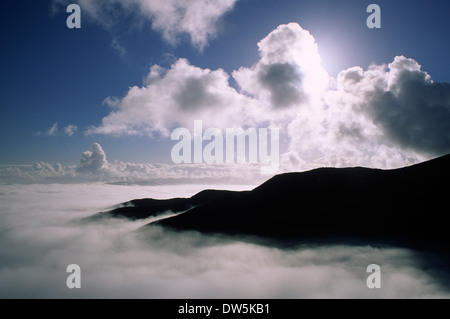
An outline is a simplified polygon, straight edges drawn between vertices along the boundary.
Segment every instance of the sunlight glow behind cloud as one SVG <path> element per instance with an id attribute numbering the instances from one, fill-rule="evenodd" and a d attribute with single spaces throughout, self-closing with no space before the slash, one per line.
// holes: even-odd
<path id="1" fill-rule="evenodd" d="M 125 135 L 147 135 L 151 137 L 156 133 L 168 136 L 171 130 L 178 126 L 191 128 L 194 120 L 201 119 L 207 127 L 236 127 L 263 126 L 286 127 L 283 142 L 289 151 L 283 155 L 283 162 L 297 171 L 299 163 L 332 163 L 339 166 L 358 165 L 383 168 L 392 168 L 419 162 L 436 155 L 443 155 L 450 150 L 450 138 L 448 134 L 448 126 L 450 114 L 450 84 L 433 82 L 430 77 L 415 60 L 400 56 L 388 65 L 372 65 L 366 70 L 360 67 L 354 67 L 340 72 L 336 79 L 330 78 L 322 66 L 317 45 L 312 35 L 295 23 L 281 25 L 259 42 L 260 60 L 250 68 L 242 67 L 231 74 L 240 89 L 234 89 L 229 83 L 229 75 L 223 70 L 202 69 L 192 65 L 186 59 L 179 59 L 167 70 L 157 65 L 152 66 L 144 86 L 131 88 L 124 98 L 114 98 L 113 111 L 103 119 L 102 124 L 89 130 L 88 134 Z"/>

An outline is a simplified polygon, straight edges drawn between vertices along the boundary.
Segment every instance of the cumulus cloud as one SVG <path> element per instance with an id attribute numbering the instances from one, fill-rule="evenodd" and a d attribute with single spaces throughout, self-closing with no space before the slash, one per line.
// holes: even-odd
<path id="1" fill-rule="evenodd" d="M 321 64 L 321 59 L 318 53 L 318 47 L 312 35 L 295 23 L 281 25 L 258 43 L 260 59 L 252 68 L 241 68 L 232 74 L 243 91 L 258 98 L 259 103 L 269 102 L 272 108 L 280 108 L 292 106 L 313 105 L 320 102 L 320 96 L 328 85 L 328 76 Z"/>
<path id="2" fill-rule="evenodd" d="M 368 70 L 358 67 L 350 68 L 341 72 L 336 79 L 329 78 L 322 66 L 315 41 L 312 35 L 297 24 L 292 23 L 287 25 L 281 25 L 258 44 L 261 58 L 252 68 L 242 68 L 232 73 L 242 91 L 254 97 L 258 106 L 270 104 L 270 108 L 280 112 L 271 114 L 271 121 L 287 128 L 288 136 L 288 152 L 283 154 L 284 169 L 298 170 L 310 164 L 339 166 L 353 166 L 357 165 L 384 168 L 395 168 L 419 162 L 431 157 L 448 153 L 450 149 L 449 141 L 450 83 L 433 83 L 430 75 L 423 71 L 415 60 L 399 56 L 389 65 L 371 65 Z"/>
<path id="3" fill-rule="evenodd" d="M 81 155 L 80 164 L 65 166 L 58 163 L 54 164 L 43 162 L 39 162 L 32 165 L 16 166 L 0 166 L 0 184 L 23 184 L 46 183 L 74 184 L 82 182 L 101 182 L 122 185 L 158 185 L 187 183 L 191 184 L 206 183 L 213 185 L 224 183 L 250 185 L 255 186 L 265 181 L 269 176 L 260 174 L 263 164 L 182 164 L 156 163 L 134 163 L 119 161 L 107 162 L 106 154 L 100 144 L 94 143 L 89 151 L 84 151 Z"/>
<path id="4" fill-rule="evenodd" d="M 88 134 L 170 136 L 170 130 L 180 126 L 192 129 L 194 120 L 202 120 L 205 127 L 216 127 L 222 129 L 230 127 L 282 127 L 281 142 L 287 150 L 282 156 L 282 170 L 301 170 L 328 163 L 343 166 L 357 165 L 384 168 L 395 168 L 419 162 L 436 155 L 440 155 L 450 151 L 448 123 L 449 109 L 449 83 L 435 83 L 415 60 L 399 56 L 390 65 L 372 65 L 366 70 L 358 66 L 341 71 L 335 80 L 330 78 L 321 64 L 318 48 L 313 36 L 296 23 L 281 25 L 258 43 L 260 58 L 252 67 L 243 67 L 231 73 L 238 89 L 230 85 L 229 76 L 224 70 L 203 69 L 192 65 L 185 59 L 179 59 L 168 70 L 156 65 L 151 67 L 142 87 L 135 86 L 122 98 L 109 98 L 105 101 L 114 109 L 102 121 L 101 125 L 89 129 Z"/>
<path id="5" fill-rule="evenodd" d="M 58 136 L 66 136 L 70 137 L 74 135 L 78 128 L 74 125 L 68 125 L 61 129 L 59 129 L 58 124 L 56 121 L 47 131 L 42 132 L 40 131 L 35 134 L 38 136 L 47 136 L 51 137 Z"/>
<path id="6" fill-rule="evenodd" d="M 352 166 L 356 165 L 383 168 L 395 168 L 420 162 L 450 152 L 450 83 L 435 83 L 414 59 L 398 56 L 388 65 L 372 65 L 365 69 L 359 66 L 352 67 L 339 73 L 336 79 L 330 77 L 322 66 L 317 44 L 313 36 L 296 23 L 289 23 L 278 27 L 258 43 L 260 58 L 253 66 L 240 68 L 229 74 L 221 69 L 213 70 L 200 68 L 191 64 L 185 59 L 178 59 L 167 69 L 155 64 L 151 67 L 143 85 L 131 87 L 125 97 L 109 97 L 104 100 L 112 109 L 99 125 L 89 128 L 87 134 L 124 135 L 142 135 L 169 138 L 172 130 L 181 126 L 193 130 L 194 120 L 202 120 L 205 128 L 273 127 L 280 128 L 280 141 L 282 149 L 286 150 L 281 156 L 281 171 L 302 170 L 324 165 Z M 56 125 L 49 130 L 52 135 L 57 129 Z M 231 85 L 230 76 L 236 85 Z"/>
<path id="7" fill-rule="evenodd" d="M 329 77 L 322 67 L 316 44 L 312 35 L 296 23 L 280 26 L 258 44 L 261 56 L 260 60 L 251 68 L 242 68 L 231 74 L 238 84 L 238 91 L 229 84 L 229 75 L 222 69 L 215 70 L 203 69 L 193 66 L 185 59 L 179 59 L 167 70 L 157 65 L 152 66 L 143 87 L 132 87 L 124 98 L 108 98 L 107 102 L 114 110 L 102 120 L 102 124 L 89 130 L 88 134 L 134 135 L 147 135 L 152 136 L 157 133 L 169 136 L 170 130 L 177 126 L 191 128 L 194 120 L 201 119 L 206 126 L 220 128 L 257 126 L 267 122 L 274 126 L 286 125 L 296 117 L 298 112 L 308 113 L 307 110 L 321 105 L 321 96 L 328 85 Z"/>
<path id="8" fill-rule="evenodd" d="M 306 94 L 301 89 L 296 87 L 297 84 L 301 85 L 302 77 L 300 73 L 296 70 L 295 65 L 291 65 L 287 63 L 279 63 L 277 64 L 273 64 L 269 66 L 263 66 L 260 74 L 259 75 L 259 80 L 261 85 L 270 91 L 271 101 L 274 106 L 280 107 L 289 106 L 295 104 L 300 104 L 306 102 Z"/>
<path id="9" fill-rule="evenodd" d="M 145 231 L 135 232 L 144 224 L 151 221 L 128 222 L 120 220 L 97 223 L 77 223 L 79 219 L 106 209 L 111 206 L 134 197 L 148 197 L 163 198 L 192 195 L 203 187 L 130 187 L 94 184 L 90 185 L 0 185 L 0 259 L 0 298 L 293 298 L 449 298 L 449 291 L 440 282 L 445 273 L 440 273 L 441 277 L 434 277 L 433 267 L 423 267 L 415 253 L 406 249 L 339 246 L 300 246 L 286 250 L 195 233 L 176 234 L 149 227 Z M 67 266 L 74 263 L 81 266 L 81 289 L 70 289 L 66 288 Z M 367 266 L 374 263 L 381 265 L 381 289 L 367 289 Z"/>
<path id="10" fill-rule="evenodd" d="M 375 124 L 380 126 L 388 137 L 402 146 L 435 155 L 443 155 L 450 151 L 450 83 L 434 83 L 429 75 L 421 70 L 421 66 L 414 60 L 399 56 L 388 66 L 388 70 L 380 75 L 381 79 L 375 79 L 371 89 L 365 92 L 366 102 L 361 106 L 362 112 L 369 116 Z M 358 86 L 361 80 L 354 84 Z"/>
<path id="11" fill-rule="evenodd" d="M 418 162 L 430 157 L 446 154 L 450 151 L 449 129 L 450 111 L 450 83 L 435 83 L 427 73 L 423 71 L 417 61 L 398 55 L 391 64 L 385 65 L 372 65 L 366 70 L 360 67 L 353 67 L 343 71 L 338 75 L 335 88 L 326 92 L 326 107 L 322 148 L 323 153 L 338 155 L 362 165 L 368 162 L 376 167 L 396 167 L 404 163 Z"/>
<path id="12" fill-rule="evenodd" d="M 149 84 L 142 87 L 131 87 L 126 96 L 118 100 L 108 99 L 108 103 L 115 109 L 102 120 L 102 125 L 89 129 L 88 134 L 133 135 L 147 135 L 152 136 L 156 133 L 166 136 L 170 136 L 170 129 L 180 125 L 186 127 L 191 128 L 195 119 L 202 119 L 205 124 L 218 128 L 241 126 L 251 116 L 246 116 L 247 110 L 252 104 L 251 99 L 239 93 L 229 85 L 229 75 L 221 69 L 215 70 L 203 69 L 193 66 L 186 59 L 178 59 L 168 71 L 157 65 L 151 67 L 150 72 L 146 80 Z"/>
<path id="13" fill-rule="evenodd" d="M 80 166 L 79 164 L 78 169 L 80 172 L 95 173 L 106 167 L 108 163 L 106 159 L 106 155 L 99 143 L 94 143 L 91 148 L 91 151 L 86 151 L 82 153 L 82 157 L 80 161 Z"/>
<path id="14" fill-rule="evenodd" d="M 187 35 L 193 45 L 201 50 L 207 45 L 209 40 L 215 37 L 217 32 L 217 25 L 222 16 L 231 10 L 238 0 L 192 0 L 188 1 L 182 0 L 77 0 L 84 13 L 85 12 L 93 19 L 109 30 L 115 30 L 116 22 L 125 17 L 133 14 L 135 20 L 137 16 L 145 21 L 151 21 L 152 28 L 156 31 L 161 33 L 164 39 L 171 44 L 176 44 L 183 36 Z M 53 0 L 53 10 L 57 10 L 58 6 L 65 5 L 74 1 L 60 0 Z M 121 54 L 125 52 L 124 48 L 118 42 L 116 38 L 113 38 L 112 46 Z"/>

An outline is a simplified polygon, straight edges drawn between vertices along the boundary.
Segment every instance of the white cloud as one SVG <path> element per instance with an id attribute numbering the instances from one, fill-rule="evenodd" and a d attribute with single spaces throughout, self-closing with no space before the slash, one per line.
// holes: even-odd
<path id="1" fill-rule="evenodd" d="M 35 134 L 38 136 L 46 136 L 51 137 L 58 136 L 62 136 L 64 135 L 70 137 L 74 135 L 78 128 L 74 125 L 68 125 L 61 129 L 59 129 L 58 124 L 56 121 L 47 131 L 43 132 L 40 131 Z"/>
<path id="2" fill-rule="evenodd" d="M 316 44 L 312 35 L 297 24 L 292 23 L 287 25 L 281 25 L 258 44 L 261 58 L 252 68 L 241 68 L 232 74 L 243 91 L 254 97 L 259 107 L 270 105 L 263 110 L 271 115 L 271 122 L 287 128 L 289 139 L 288 152 L 283 155 L 284 170 L 297 170 L 316 165 L 345 166 L 353 166 L 357 165 L 384 168 L 395 168 L 419 162 L 431 157 L 444 154 L 450 151 L 450 137 L 448 127 L 450 112 L 450 83 L 433 83 L 430 76 L 424 72 L 416 61 L 402 57 L 395 57 L 394 62 L 386 66 L 371 65 L 366 72 L 360 66 L 341 71 L 336 80 L 329 78 L 321 63 Z"/>
<path id="3" fill-rule="evenodd" d="M 136 18 L 139 18 L 150 21 L 153 29 L 161 33 L 164 39 L 171 44 L 176 44 L 183 36 L 187 35 L 194 46 L 201 50 L 208 45 L 208 41 L 216 36 L 217 30 L 217 23 L 227 12 L 231 11 L 238 0 L 191 0 L 187 1 L 183 0 L 78 0 L 77 2 L 80 6 L 83 12 L 85 12 L 93 19 L 109 30 L 113 30 L 117 29 L 118 21 L 129 15 L 133 15 L 133 19 L 136 23 Z M 53 0 L 53 11 L 60 5 L 65 6 L 71 1 L 63 0 Z M 121 54 L 124 52 L 124 48 L 118 43 L 116 38 L 113 38 L 112 46 Z"/>
<path id="4" fill-rule="evenodd" d="M 202 120 L 204 128 L 271 127 L 280 128 L 282 149 L 288 150 L 282 155 L 282 170 L 302 170 L 322 165 L 352 166 L 356 165 L 383 168 L 395 168 L 419 162 L 450 151 L 450 138 L 448 126 L 450 118 L 450 83 L 434 83 L 430 75 L 423 71 L 417 61 L 401 56 L 395 57 L 392 63 L 385 65 L 372 65 L 366 70 L 358 65 L 339 73 L 336 79 L 330 78 L 322 66 L 317 45 L 312 35 L 294 22 L 278 27 L 258 43 L 260 58 L 252 67 L 242 67 L 231 73 L 239 89 L 230 85 L 230 75 L 222 69 L 213 70 L 200 68 L 191 64 L 185 59 L 176 60 L 169 69 L 165 69 L 158 65 L 152 65 L 142 87 L 133 86 L 123 98 L 106 98 L 105 102 L 113 109 L 99 125 L 88 129 L 87 134 L 122 135 L 141 135 L 168 138 L 175 127 L 185 127 L 192 131 L 194 120 Z M 56 123 L 46 134 L 53 135 L 58 131 Z M 171 8 L 175 4 L 169 1 L 167 6 Z M 69 136 L 74 129 L 67 132 Z"/>
<path id="5" fill-rule="evenodd" d="M 320 98 L 327 86 L 329 79 L 327 73 L 321 65 L 321 59 L 318 53 L 318 48 L 312 35 L 295 23 L 281 25 L 258 43 L 259 50 L 261 58 L 252 68 L 241 68 L 237 71 L 233 72 L 233 76 L 243 91 L 257 97 L 259 103 L 269 103 L 272 108 L 279 108 L 296 107 L 296 111 L 300 112 L 299 107 L 307 105 L 313 106 L 320 102 Z"/>
<path id="6" fill-rule="evenodd" d="M 55 183 L 78 182 L 76 168 L 75 166 L 64 166 L 59 163 L 54 164 L 43 162 L 39 162 L 32 165 L 20 166 L 8 166 L 0 167 L 0 184 L 3 183 L 10 184 L 23 183 L 27 184 L 32 183 L 53 182 Z"/>
<path id="7" fill-rule="evenodd" d="M 386 138 L 406 149 L 411 149 L 433 155 L 443 155 L 450 151 L 450 83 L 435 83 L 427 73 L 421 70 L 421 66 L 414 60 L 401 56 L 397 56 L 384 72 L 380 73 L 378 78 L 370 79 L 372 87 L 365 92 L 365 98 L 360 107 L 362 112 L 376 125 L 381 128 Z M 357 88 L 359 83 L 354 83 Z"/>
<path id="8" fill-rule="evenodd" d="M 186 59 L 178 59 L 168 71 L 157 65 L 152 66 L 143 87 L 132 87 L 123 99 L 108 99 L 108 104 L 115 109 L 102 120 L 102 124 L 89 130 L 89 134 L 134 135 L 146 135 L 153 136 L 155 132 L 169 137 L 170 129 L 179 126 L 191 128 L 194 120 L 201 119 L 205 126 L 223 128 L 258 126 L 268 122 L 275 126 L 286 125 L 300 113 L 309 114 L 311 110 L 322 104 L 321 98 L 329 81 L 326 71 L 322 68 L 314 39 L 309 32 L 304 30 L 297 24 L 293 23 L 279 27 L 259 43 L 261 58 L 252 68 L 242 68 L 232 73 L 240 87 L 240 92 L 229 85 L 229 74 L 220 69 L 216 70 L 203 69 L 193 66 Z"/>
<path id="9" fill-rule="evenodd" d="M 81 155 L 80 163 L 76 165 L 64 166 L 58 163 L 54 164 L 42 162 L 27 166 L 0 166 L 0 184 L 11 184 L 58 183 L 71 184 L 83 182 L 99 182 L 119 184 L 134 184 L 143 185 L 188 183 L 192 184 L 205 183 L 218 184 L 222 183 L 251 185 L 255 186 L 265 181 L 269 176 L 261 174 L 261 169 L 265 165 L 255 164 L 188 164 L 146 163 L 142 164 L 119 161 L 108 162 L 105 153 L 100 144 L 94 143 L 89 151 L 84 151 Z"/>
<path id="10" fill-rule="evenodd" d="M 70 137 L 71 136 L 73 136 L 77 129 L 77 126 L 73 125 L 69 125 L 63 128 L 63 130 L 64 134 Z"/>
<path id="11" fill-rule="evenodd" d="M 47 131 L 43 132 L 40 131 L 35 134 L 38 136 L 55 136 L 58 130 L 58 123 L 55 122 Z"/>
<path id="12" fill-rule="evenodd" d="M 58 129 L 58 123 L 54 123 L 52 127 L 48 130 L 46 134 L 49 136 L 53 136 L 57 133 Z"/>
<path id="13" fill-rule="evenodd" d="M 143 87 L 132 87 L 124 98 L 117 100 L 108 99 L 108 104 L 116 108 L 109 115 L 102 120 L 102 125 L 90 129 L 87 133 L 94 134 L 127 135 L 146 135 L 153 136 L 156 132 L 165 136 L 170 136 L 170 129 L 179 126 L 192 128 L 195 119 L 201 119 L 207 126 L 220 128 L 231 127 L 238 127 L 248 122 L 251 117 L 247 114 L 253 103 L 251 99 L 239 93 L 233 88 L 229 86 L 227 73 L 221 69 L 215 70 L 203 69 L 190 65 L 186 59 L 178 59 L 169 70 L 165 70 L 158 66 L 152 66 L 146 80 L 149 84 Z"/>
<path id="14" fill-rule="evenodd" d="M 80 172 L 87 173 L 96 173 L 106 167 L 108 163 L 106 159 L 106 155 L 99 143 L 94 143 L 91 148 L 91 151 L 86 151 L 82 153 L 82 157 L 78 169 Z"/>
<path id="15" fill-rule="evenodd" d="M 192 43 L 197 47 L 203 49 L 207 44 L 209 39 L 215 36 L 216 32 L 216 23 L 224 14 L 233 8 L 237 0 L 193 0 L 189 1 L 177 0 L 135 0 L 143 12 L 153 19 L 152 24 L 153 28 L 161 32 L 166 40 L 172 43 L 176 43 L 180 35 L 184 33 L 188 34 Z"/>
<path id="16" fill-rule="evenodd" d="M 228 74 L 220 69 L 216 70 L 202 69 L 192 65 L 186 59 L 179 59 L 168 70 L 156 65 L 151 67 L 142 87 L 132 87 L 124 98 L 106 99 L 113 111 L 102 120 L 102 124 L 89 130 L 89 134 L 126 135 L 146 135 L 153 137 L 156 133 L 168 137 L 171 129 L 182 126 L 192 130 L 194 120 L 202 120 L 205 127 L 281 127 L 282 144 L 287 144 L 287 151 L 283 156 L 284 170 L 300 170 L 326 164 L 342 166 L 352 166 L 357 165 L 384 168 L 400 167 L 422 161 L 434 155 L 440 155 L 450 150 L 447 126 L 449 113 L 449 83 L 433 83 L 429 75 L 420 70 L 420 65 L 414 60 L 397 56 L 390 65 L 371 65 L 367 71 L 360 67 L 353 67 L 343 71 L 333 80 L 322 67 L 317 45 L 312 35 L 295 23 L 280 26 L 259 42 L 260 59 L 251 68 L 243 67 L 231 73 L 240 90 L 230 87 Z"/>
<path id="17" fill-rule="evenodd" d="M 142 197 L 168 198 L 176 196 L 191 196 L 205 186 L 149 187 L 131 187 L 93 184 L 81 185 L 0 185 L 0 259 L 0 298 L 250 298 L 449 298 L 448 289 L 438 282 L 445 279 L 445 272 L 438 273 L 418 262 L 417 255 L 407 249 L 339 246 L 310 247 L 306 245 L 286 250 L 241 242 L 235 239 L 226 241 L 219 237 L 202 235 L 194 233 L 176 234 L 153 229 L 137 234 L 133 232 L 150 220 L 138 222 L 112 221 L 101 223 L 76 223 L 79 219 L 104 210 L 122 201 Z M 366 285 L 366 267 L 372 263 L 380 264 L 382 273 L 381 289 L 368 289 Z M 66 288 L 66 267 L 73 262 L 81 266 L 81 289 L 71 289 Z"/>
<path id="18" fill-rule="evenodd" d="M 127 53 L 127 52 L 126 48 L 122 45 L 117 37 L 113 37 L 111 42 L 111 46 L 119 56 L 124 57 Z"/>
<path id="19" fill-rule="evenodd" d="M 398 167 L 450 152 L 450 137 L 448 127 L 450 120 L 450 83 L 434 83 L 429 75 L 421 70 L 420 65 L 414 60 L 398 55 L 390 65 L 371 65 L 367 71 L 357 66 L 341 72 L 337 78 L 336 88 L 326 92 L 326 108 L 324 126 L 320 150 L 324 154 L 338 155 L 348 159 L 353 163 L 378 167 Z M 297 144 L 301 145 L 300 139 Z"/>

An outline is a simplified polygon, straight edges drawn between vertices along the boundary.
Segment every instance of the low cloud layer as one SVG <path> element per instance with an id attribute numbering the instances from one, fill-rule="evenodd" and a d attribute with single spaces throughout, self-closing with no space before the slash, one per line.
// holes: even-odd
<path id="1" fill-rule="evenodd" d="M 426 267 L 420 267 L 414 253 L 408 250 L 383 248 L 335 246 L 313 247 L 304 246 L 288 251 L 236 241 L 226 241 L 217 237 L 208 237 L 193 233 L 179 234 L 168 233 L 156 228 L 138 233 L 134 232 L 146 222 L 109 221 L 101 224 L 97 223 L 79 224 L 77 220 L 134 197 L 147 197 L 166 198 L 174 196 L 189 196 L 202 188 L 172 187 L 129 187 L 96 184 L 92 185 L 33 185 L 26 186 L 0 185 L 0 197 L 2 204 L 0 208 L 0 298 L 363 298 L 448 298 L 449 294 L 435 279 Z M 381 289 L 370 290 L 366 287 L 367 266 L 374 263 L 380 265 L 382 273 Z M 67 266 L 74 263 L 81 266 L 81 289 L 70 290 L 66 286 Z"/>
<path id="2" fill-rule="evenodd" d="M 106 154 L 100 144 L 94 143 L 89 150 L 82 152 L 79 164 L 66 166 L 59 164 L 40 162 L 27 166 L 0 166 L 0 184 L 17 184 L 52 183 L 73 184 L 84 182 L 99 182 L 119 184 L 131 184 L 144 185 L 189 183 L 190 184 L 207 183 L 218 184 L 223 183 L 251 185 L 255 186 L 267 180 L 270 176 L 261 174 L 262 164 L 170 164 L 134 163 L 119 161 L 108 162 Z"/>

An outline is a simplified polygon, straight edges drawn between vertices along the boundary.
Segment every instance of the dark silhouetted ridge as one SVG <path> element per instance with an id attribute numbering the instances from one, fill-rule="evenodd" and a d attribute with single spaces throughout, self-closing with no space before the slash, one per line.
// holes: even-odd
<path id="1" fill-rule="evenodd" d="M 165 213 L 180 213 L 191 209 L 197 206 L 203 205 L 222 198 L 226 199 L 227 198 L 235 195 L 235 192 L 231 191 L 213 190 L 204 190 L 189 198 L 157 199 L 148 198 L 146 199 L 137 199 L 117 205 L 118 207 L 106 212 L 102 212 L 89 217 L 90 220 L 97 220 L 110 217 L 123 218 L 134 220 L 144 219 L 152 217 L 157 217 Z"/>
<path id="2" fill-rule="evenodd" d="M 342 239 L 400 243 L 417 247 L 439 247 L 447 250 L 450 239 L 446 222 L 449 212 L 448 193 L 450 154 L 427 162 L 399 169 L 385 170 L 358 167 L 352 168 L 322 168 L 300 173 L 292 173 L 277 175 L 253 190 L 246 192 L 216 191 L 212 190 L 203 191 L 188 199 L 154 200 L 131 201 L 133 207 L 122 207 L 107 213 L 113 216 L 120 216 L 133 219 L 153 216 L 168 211 L 184 213 L 152 223 L 173 230 L 192 230 L 207 233 L 218 233 L 236 235 L 248 235 L 275 239 L 332 241 Z"/>
<path id="3" fill-rule="evenodd" d="M 362 168 L 322 168 L 306 172 L 277 175 L 250 192 L 235 193 L 225 198 L 219 198 L 194 208 L 180 215 L 157 222 L 157 225 L 179 230 L 194 230 L 202 232 L 215 232 L 229 234 L 242 234 L 281 239 L 316 239 L 323 240 L 342 238 L 389 241 L 419 246 L 431 244 L 445 247 L 450 243 L 450 239 L 445 221 L 449 215 L 448 191 L 450 155 L 416 165 L 399 169 L 389 170 Z"/>

